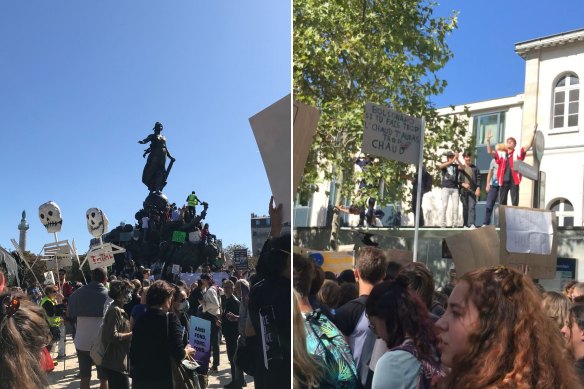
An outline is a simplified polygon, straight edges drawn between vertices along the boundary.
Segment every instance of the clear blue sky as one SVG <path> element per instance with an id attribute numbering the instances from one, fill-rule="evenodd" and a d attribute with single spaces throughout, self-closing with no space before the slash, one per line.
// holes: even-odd
<path id="1" fill-rule="evenodd" d="M 182 205 L 191 190 L 210 205 L 206 220 L 224 246 L 233 243 L 244 244 L 251 248 L 250 213 L 267 214 L 271 190 L 248 118 L 290 93 L 290 0 L 217 1 L 81 0 L 77 1 L 0 1 L 0 116 L 2 123 L 0 218 L 0 245 L 11 250 L 10 238 L 17 239 L 22 210 L 26 210 L 29 224 L 28 249 L 35 254 L 55 238 L 40 224 L 37 207 L 49 200 L 56 201 L 65 217 L 59 239 L 75 240 L 80 253 L 86 253 L 91 237 L 86 228 L 85 213 L 88 208 L 99 207 L 109 217 L 111 229 L 121 222 L 135 223 L 134 216 L 149 192 L 140 180 L 145 161 L 141 156 L 146 146 L 137 143 L 150 134 L 156 121 L 162 121 L 169 151 L 177 158 L 164 191 L 170 201 Z"/>
<path id="2" fill-rule="evenodd" d="M 452 10 L 459 10 L 458 29 L 446 39 L 455 56 L 438 75 L 447 81 L 448 85 L 444 94 L 432 99 L 437 107 L 442 107 L 516 95 L 524 91 L 525 61 L 514 52 L 514 45 L 520 42 L 577 29 L 584 28 L 584 1 L 580 0 L 535 1 L 529 0 L 456 0 L 443 0 L 437 8 L 437 14 L 443 15 Z"/>

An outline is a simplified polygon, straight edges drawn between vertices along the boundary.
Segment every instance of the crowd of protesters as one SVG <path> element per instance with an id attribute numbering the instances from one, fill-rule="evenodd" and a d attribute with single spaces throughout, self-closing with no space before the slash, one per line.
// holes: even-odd
<path id="1" fill-rule="evenodd" d="M 517 270 L 501 266 L 471 271 L 459 277 L 452 268 L 449 283 L 438 289 L 428 268 L 419 262 L 402 266 L 385 257 L 384 252 L 374 247 L 364 247 L 357 253 L 355 270 L 348 269 L 337 275 L 323 271 L 313 260 L 299 254 L 293 256 L 294 317 L 293 388 L 566 388 L 584 388 L 584 283 L 569 283 L 563 292 L 545 292 L 542 287 Z"/>
<path id="2" fill-rule="evenodd" d="M 220 360 L 219 344 L 224 337 L 231 379 L 225 388 L 241 388 L 247 386 L 244 372 L 253 377 L 255 388 L 273 388 L 289 386 L 291 381 L 291 281 L 290 234 L 281 235 L 282 207 L 273 207 L 271 200 L 269 209 L 272 220 L 271 233 L 262 250 L 254 274 L 249 278 L 238 275 L 231 266 L 221 284 L 216 286 L 208 266 L 202 266 L 200 277 L 191 286 L 180 280 L 155 279 L 148 269 L 138 269 L 131 274 L 108 275 L 106 268 L 96 268 L 91 273 L 91 281 L 85 285 L 66 282 L 66 270 L 61 269 L 58 285 L 48 285 L 44 295 L 31 287 L 30 294 L 5 287 L 4 277 L 0 271 L 0 388 L 48 388 L 47 374 L 64 355 L 65 333 L 72 332 L 79 368 L 78 376 L 80 389 L 89 388 L 92 371 L 95 365 L 101 388 L 176 388 L 175 366 L 186 360 L 197 361 L 197 352 L 189 342 L 190 319 L 193 315 L 211 322 L 211 356 L 207 364 L 190 365 L 196 368 L 193 378 L 200 388 L 208 387 L 208 375 L 217 372 Z M 70 330 L 65 332 L 65 322 Z"/>

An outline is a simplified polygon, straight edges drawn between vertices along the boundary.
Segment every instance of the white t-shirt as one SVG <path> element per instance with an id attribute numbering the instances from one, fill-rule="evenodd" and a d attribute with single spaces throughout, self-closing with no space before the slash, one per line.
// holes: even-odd
<path id="1" fill-rule="evenodd" d="M 214 287 L 210 287 L 203 295 L 203 312 L 208 312 L 216 317 L 220 316 L 220 305 L 219 300 L 216 289 Z"/>
<path id="2" fill-rule="evenodd" d="M 75 334 L 74 342 L 76 349 L 84 351 L 89 351 L 93 342 L 97 335 L 99 330 L 102 323 L 103 317 L 77 317 L 76 333 Z"/>

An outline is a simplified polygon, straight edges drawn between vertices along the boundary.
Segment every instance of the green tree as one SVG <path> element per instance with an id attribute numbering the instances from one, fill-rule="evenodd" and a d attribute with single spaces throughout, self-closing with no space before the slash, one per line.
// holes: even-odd
<path id="1" fill-rule="evenodd" d="M 333 1 L 295 0 L 293 7 L 293 85 L 295 99 L 316 107 L 322 112 L 299 190 L 302 196 L 312 191 L 324 179 L 337 183 L 333 204 L 338 205 L 343 197 L 363 204 L 371 194 L 381 205 L 403 200 L 406 193 L 405 183 L 413 176 L 410 166 L 396 161 L 382 160 L 369 166 L 363 173 L 355 174 L 354 160 L 361 148 L 365 103 L 370 102 L 388 106 L 412 116 L 424 118 L 426 132 L 424 154 L 425 159 L 431 161 L 437 160 L 436 151 L 453 143 L 459 148 L 465 144 L 465 120 L 457 116 L 439 116 L 428 98 L 441 93 L 448 83 L 438 78 L 437 73 L 453 55 L 446 43 L 446 37 L 457 27 L 456 13 L 446 17 L 433 16 L 436 3 L 416 0 L 347 0 Z M 340 218 L 335 214 L 330 244 L 335 249 Z M 359 198 L 355 199 L 355 183 L 362 179 L 371 185 L 361 191 Z M 431 173 L 434 164 L 428 166 Z"/>

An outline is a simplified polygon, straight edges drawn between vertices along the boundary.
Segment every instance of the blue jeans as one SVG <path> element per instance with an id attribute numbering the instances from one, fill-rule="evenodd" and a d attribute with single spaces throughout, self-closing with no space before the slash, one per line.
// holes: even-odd
<path id="1" fill-rule="evenodd" d="M 492 185 L 488 193 L 486 203 L 486 210 L 484 220 L 484 225 L 490 225 L 491 223 L 491 218 L 493 210 L 498 198 L 499 190 L 499 186 L 494 186 Z"/>

